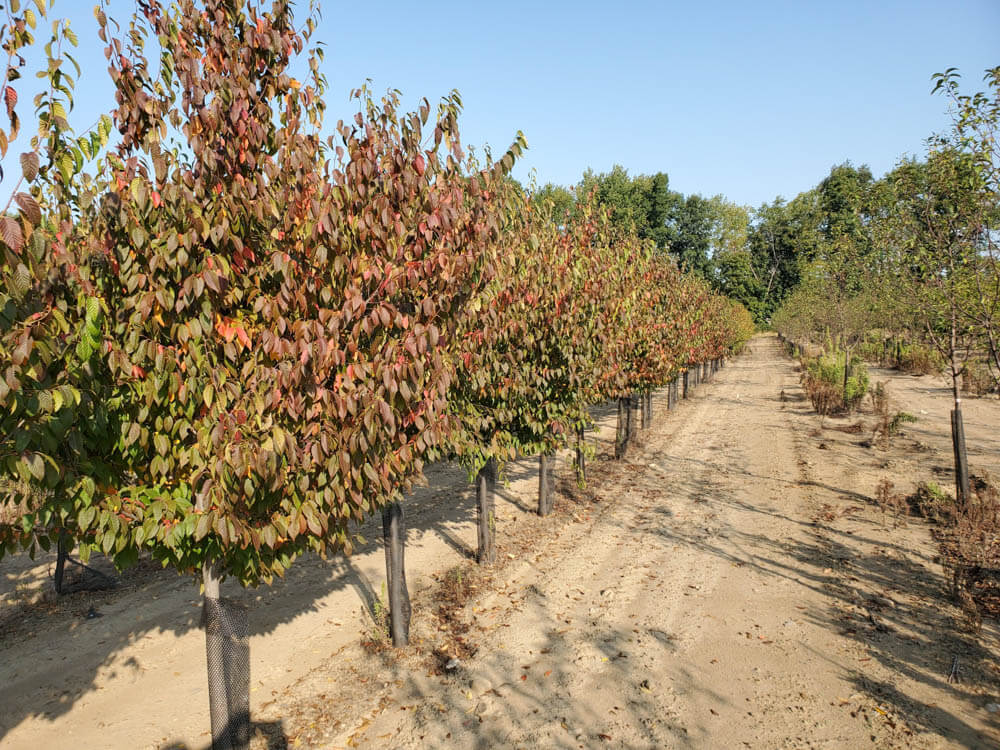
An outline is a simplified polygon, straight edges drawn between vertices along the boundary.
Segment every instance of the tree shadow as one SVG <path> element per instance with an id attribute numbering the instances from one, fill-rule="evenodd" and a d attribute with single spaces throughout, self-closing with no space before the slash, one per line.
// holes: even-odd
<path id="1" fill-rule="evenodd" d="M 255 747 L 262 748 L 262 750 L 288 750 L 289 743 L 282 720 L 268 722 L 251 722 L 251 736 L 258 738 L 254 743 Z M 180 741 L 169 741 L 161 746 L 161 750 L 195 750 L 189 745 Z M 198 750 L 212 750 L 212 743 L 198 748 Z"/>

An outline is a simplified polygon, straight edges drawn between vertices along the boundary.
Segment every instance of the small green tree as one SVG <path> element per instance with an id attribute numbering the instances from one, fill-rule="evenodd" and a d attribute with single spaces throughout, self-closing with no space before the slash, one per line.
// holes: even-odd
<path id="1" fill-rule="evenodd" d="M 975 289 L 975 276 L 978 268 L 982 228 L 977 197 L 980 174 L 968 155 L 949 147 L 934 146 L 925 163 L 905 162 L 896 169 L 892 177 L 898 198 L 898 208 L 893 217 L 897 242 L 908 251 L 903 257 L 903 274 L 916 321 L 921 327 L 926 338 L 946 361 L 953 391 L 952 433 L 955 456 L 957 496 L 961 502 L 970 497 L 959 384 L 976 344 L 976 332 L 965 314 Z"/>
<path id="2" fill-rule="evenodd" d="M 964 311 L 981 341 L 980 347 L 985 352 L 995 386 L 1000 394 L 1000 249 L 997 244 L 1000 231 L 1000 146 L 997 139 L 1000 128 L 1000 66 L 985 71 L 984 80 L 988 85 L 987 91 L 969 95 L 960 93 L 958 71 L 954 68 L 935 76 L 934 92 L 942 91 L 952 105 L 953 126 L 951 133 L 938 137 L 937 142 L 969 156 L 978 178 L 968 187 L 975 191 L 975 215 L 969 215 L 970 223 L 979 222 L 978 253 L 972 260 L 977 266 L 973 279 L 974 288 Z"/>

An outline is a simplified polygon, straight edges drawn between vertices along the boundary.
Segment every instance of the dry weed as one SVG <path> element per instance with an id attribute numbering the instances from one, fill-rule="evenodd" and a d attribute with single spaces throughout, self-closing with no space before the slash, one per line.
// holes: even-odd
<path id="1" fill-rule="evenodd" d="M 907 498 L 903 495 L 894 492 L 894 483 L 887 478 L 883 478 L 877 483 L 875 497 L 882 514 L 882 525 L 886 526 L 886 513 L 890 511 L 893 515 L 893 527 L 905 526 L 905 521 L 902 517 L 909 509 Z"/>
<path id="2" fill-rule="evenodd" d="M 944 563 L 953 571 L 953 592 L 965 612 L 969 627 L 976 632 L 981 627 L 983 615 L 1000 616 L 1000 489 L 989 476 L 971 478 L 972 494 L 970 501 L 956 507 L 954 523 L 946 532 L 939 535 Z"/>

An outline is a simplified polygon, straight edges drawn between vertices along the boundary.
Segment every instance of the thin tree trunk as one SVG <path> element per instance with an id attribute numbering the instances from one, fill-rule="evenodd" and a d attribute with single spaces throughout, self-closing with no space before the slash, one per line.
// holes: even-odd
<path id="1" fill-rule="evenodd" d="M 576 469 L 578 481 L 581 483 L 586 483 L 586 462 L 584 450 L 585 434 L 585 427 L 579 426 L 577 432 L 576 459 Z"/>
<path id="2" fill-rule="evenodd" d="M 689 391 L 691 386 L 690 382 L 691 378 L 690 369 L 686 369 L 683 374 L 683 389 L 682 398 L 687 399 L 689 394 Z"/>
<path id="3" fill-rule="evenodd" d="M 250 737 L 249 690 L 249 653 L 247 612 L 240 604 L 220 598 L 221 566 L 216 561 L 203 565 L 204 598 L 204 617 L 211 725 L 213 750 L 244 750 L 249 747 Z"/>
<path id="4" fill-rule="evenodd" d="M 953 446 L 955 461 L 956 494 L 959 505 L 962 506 L 969 501 L 969 489 L 968 470 L 963 421 L 961 411 L 961 402 L 959 386 L 960 369 L 957 362 L 958 331 L 957 313 L 953 304 L 951 312 L 951 322 L 949 356 L 949 362 L 951 373 L 954 408 L 951 414 Z"/>
<path id="5" fill-rule="evenodd" d="M 57 556 L 56 567 L 54 575 L 54 587 L 57 594 L 63 594 L 63 581 L 65 569 L 65 564 L 69 555 L 66 543 L 60 538 L 57 547 Z"/>
<path id="6" fill-rule="evenodd" d="M 538 503 L 538 516 L 546 516 L 552 512 L 553 502 L 553 497 L 551 489 L 551 470 L 552 456 L 544 453 L 539 456 L 539 480 Z"/>
<path id="7" fill-rule="evenodd" d="M 389 604 L 390 632 L 394 646 L 401 647 L 408 645 L 409 629 L 412 611 L 405 574 L 405 542 L 406 536 L 402 505 L 398 502 L 392 502 L 382 510 L 383 538 L 385 551 L 387 584 Z"/>
<path id="8" fill-rule="evenodd" d="M 482 565 L 490 565 L 494 563 L 496 558 L 495 539 L 495 488 L 497 477 L 497 461 L 491 457 L 478 473 L 476 482 L 477 492 L 477 533 L 478 543 L 477 562 Z"/>
<path id="9" fill-rule="evenodd" d="M 845 349 L 844 357 L 845 361 L 844 366 L 843 389 L 843 400 L 845 409 L 848 408 L 848 391 L 849 369 L 850 369 L 849 362 L 849 354 Z"/>
<path id="10" fill-rule="evenodd" d="M 617 399 L 617 423 L 615 449 L 615 459 L 621 459 L 625 455 L 629 433 L 628 421 L 630 414 L 630 410 L 627 397 Z"/>
<path id="11" fill-rule="evenodd" d="M 627 398 L 628 411 L 627 432 L 627 445 L 632 444 L 637 437 L 639 426 L 639 395 L 634 393 Z"/>
<path id="12" fill-rule="evenodd" d="M 956 487 L 956 495 L 959 506 L 963 506 L 969 499 L 969 481 L 967 457 L 964 432 L 964 427 L 961 409 L 961 401 L 958 383 L 958 373 L 952 361 L 952 384 L 954 408 L 951 412 L 951 420 Z"/>

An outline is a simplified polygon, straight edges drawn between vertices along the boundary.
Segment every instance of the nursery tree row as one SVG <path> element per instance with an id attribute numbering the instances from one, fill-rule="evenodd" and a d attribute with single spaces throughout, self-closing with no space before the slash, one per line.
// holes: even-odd
<path id="1" fill-rule="evenodd" d="M 615 223 L 593 196 L 580 196 L 570 218 L 519 188 L 507 175 L 526 144 L 520 134 L 501 158 L 478 161 L 465 152 L 458 130 L 459 94 L 405 113 L 397 93 L 353 92 L 359 111 L 324 138 L 322 48 L 312 44 L 313 15 L 294 20 L 290 1 L 144 0 L 123 27 L 96 9 L 118 107 L 89 131 L 74 134 L 67 119 L 79 70 L 71 51 L 77 39 L 65 21 L 52 22 L 44 76 L 49 88 L 35 99 L 38 130 L 26 154 L 6 153 L 19 128 L 18 55 L 33 44 L 48 6 L 7 2 L 3 43 L 10 56 L 4 87 L 8 125 L 0 139 L 5 181 L 15 183 L 0 229 L 0 468 L 5 511 L 0 528 L 0 554 L 53 546 L 101 551 L 123 567 L 147 552 L 165 565 L 202 577 L 210 623 L 225 575 L 252 586 L 281 574 L 304 552 L 351 552 L 356 521 L 396 508 L 428 459 L 453 456 L 486 485 L 504 462 L 521 455 L 546 455 L 581 438 L 591 404 L 648 393 L 692 366 L 718 359 L 739 348 L 754 328 L 744 308 L 713 293 L 632 229 Z"/>

